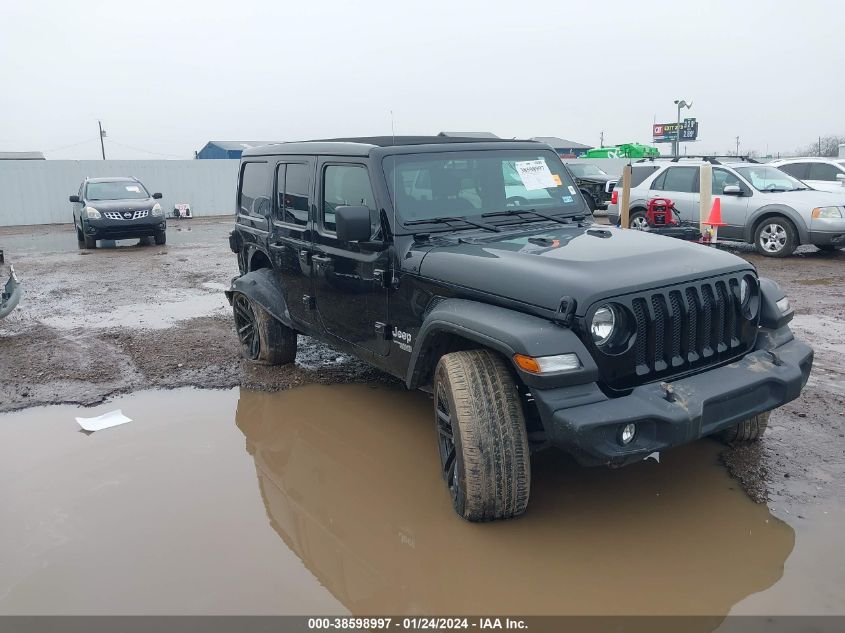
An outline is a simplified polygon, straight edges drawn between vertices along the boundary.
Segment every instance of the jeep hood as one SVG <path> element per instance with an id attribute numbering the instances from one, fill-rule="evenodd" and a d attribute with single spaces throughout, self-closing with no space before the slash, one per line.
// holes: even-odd
<path id="1" fill-rule="evenodd" d="M 591 304 L 601 299 L 743 270 L 755 270 L 748 262 L 727 252 L 677 239 L 634 230 L 623 230 L 601 225 L 582 227 L 572 225 L 532 234 L 466 237 L 458 244 L 431 247 L 424 255 L 420 264 L 419 274 L 426 278 L 551 310 L 557 310 L 562 296 L 572 296 L 577 302 L 576 314 L 583 315 Z"/>

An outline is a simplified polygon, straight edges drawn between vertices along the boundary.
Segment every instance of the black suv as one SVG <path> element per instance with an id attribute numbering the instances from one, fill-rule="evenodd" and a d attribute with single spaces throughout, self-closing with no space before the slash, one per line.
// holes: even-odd
<path id="1" fill-rule="evenodd" d="M 162 193 L 150 193 L 138 179 L 124 177 L 86 178 L 80 186 L 78 194 L 69 196 L 69 200 L 73 205 L 73 219 L 80 248 L 96 248 L 96 241 L 102 239 L 120 239 L 141 238 L 142 243 L 148 243 L 152 237 L 157 245 L 166 244 L 166 221 L 160 202 Z"/>
<path id="2" fill-rule="evenodd" d="M 595 165 L 583 162 L 579 163 L 570 162 L 566 164 L 584 198 L 591 210 L 602 209 L 607 209 L 614 188 L 618 179 L 611 176 Z"/>
<path id="3" fill-rule="evenodd" d="M 443 474 L 457 513 L 473 522 L 512 517 L 525 511 L 530 489 L 530 451 L 557 445 L 585 465 L 624 465 L 669 447 L 714 434 L 729 442 L 757 440 L 765 430 L 769 411 L 799 396 L 812 368 L 812 348 L 794 338 L 788 324 L 794 312 L 776 283 L 758 277 L 752 264 L 727 252 L 656 235 L 592 224 L 587 206 L 557 154 L 547 145 L 534 142 L 422 137 L 388 137 L 287 143 L 245 150 L 240 166 L 237 219 L 229 240 L 241 272 L 227 292 L 245 357 L 266 364 L 290 363 L 295 359 L 298 333 L 311 336 L 359 357 L 433 397 L 433 415 Z"/>

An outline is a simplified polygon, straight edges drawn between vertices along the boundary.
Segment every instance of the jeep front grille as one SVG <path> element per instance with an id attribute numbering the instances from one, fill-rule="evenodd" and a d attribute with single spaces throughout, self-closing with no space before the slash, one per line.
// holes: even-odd
<path id="1" fill-rule="evenodd" d="M 753 346 L 756 336 L 757 316 L 749 321 L 742 313 L 739 297 L 739 285 L 744 273 L 732 275 L 601 301 L 588 314 L 589 318 L 598 306 L 605 303 L 614 303 L 625 308 L 629 319 L 633 319 L 628 328 L 632 336 L 628 348 L 620 353 L 606 354 L 589 341 L 597 363 L 607 385 L 613 389 L 626 389 L 645 383 L 691 373 L 741 356 Z"/>

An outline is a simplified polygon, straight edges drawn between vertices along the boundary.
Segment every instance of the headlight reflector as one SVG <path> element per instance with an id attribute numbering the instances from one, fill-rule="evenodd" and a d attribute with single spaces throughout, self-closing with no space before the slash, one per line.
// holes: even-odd
<path id="1" fill-rule="evenodd" d="M 162 209 L 160 204 L 159 203 L 155 203 L 152 208 L 151 213 L 152 216 L 161 216 L 162 214 Z"/>
<path id="2" fill-rule="evenodd" d="M 101 215 L 99 211 L 95 208 L 87 205 L 84 209 L 84 213 L 88 219 L 101 219 Z"/>
<path id="3" fill-rule="evenodd" d="M 600 346 L 606 344 L 613 334 L 616 323 L 616 311 L 611 305 L 607 304 L 598 308 L 594 314 L 590 326 L 590 332 L 596 345 Z"/>
<path id="4" fill-rule="evenodd" d="M 573 353 L 541 357 L 533 357 L 521 354 L 515 354 L 513 358 L 518 367 L 529 373 L 536 374 L 546 374 L 577 369 L 581 366 L 577 355 Z"/>
<path id="5" fill-rule="evenodd" d="M 843 216 L 840 207 L 832 206 L 826 207 L 818 207 L 813 209 L 812 214 L 812 218 L 817 219 L 841 219 Z"/>

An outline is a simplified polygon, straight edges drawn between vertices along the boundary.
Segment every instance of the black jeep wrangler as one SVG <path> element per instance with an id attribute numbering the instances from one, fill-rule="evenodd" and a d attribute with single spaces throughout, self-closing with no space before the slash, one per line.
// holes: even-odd
<path id="1" fill-rule="evenodd" d="M 529 499 L 531 451 L 553 445 L 570 452 L 581 464 L 618 466 L 641 460 L 651 453 L 713 434 L 731 442 L 758 440 L 765 430 L 769 411 L 798 397 L 810 374 L 813 350 L 793 337 L 788 324 L 794 312 L 776 283 L 758 277 L 751 263 L 720 250 L 645 233 L 595 225 L 571 177 L 552 147 L 534 142 L 423 137 L 381 137 L 277 144 L 244 151 L 240 168 L 236 227 L 229 238 L 241 272 L 227 292 L 245 357 L 270 365 L 295 361 L 298 334 L 306 334 L 351 353 L 403 380 L 408 388 L 430 391 L 443 476 L 458 514 L 472 522 L 506 518 L 524 513 Z"/>

